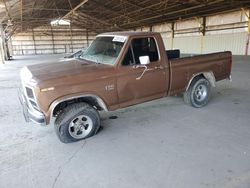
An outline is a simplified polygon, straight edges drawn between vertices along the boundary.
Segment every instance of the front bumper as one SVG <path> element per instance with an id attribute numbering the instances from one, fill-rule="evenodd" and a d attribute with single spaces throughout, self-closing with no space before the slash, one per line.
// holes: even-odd
<path id="1" fill-rule="evenodd" d="M 36 110 L 29 106 L 29 105 L 23 93 L 19 88 L 18 90 L 18 94 L 19 100 L 21 104 L 23 110 L 23 114 L 26 122 L 28 122 L 32 121 L 38 124 L 42 125 L 46 125 L 46 122 L 45 117 L 43 113 Z"/>

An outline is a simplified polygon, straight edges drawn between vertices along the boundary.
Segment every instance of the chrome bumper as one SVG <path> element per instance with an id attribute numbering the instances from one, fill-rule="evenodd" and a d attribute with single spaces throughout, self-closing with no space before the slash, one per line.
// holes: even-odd
<path id="1" fill-rule="evenodd" d="M 46 125 L 45 117 L 43 113 L 33 109 L 34 108 L 29 107 L 29 106 L 25 97 L 23 93 L 19 88 L 18 90 L 18 94 L 19 100 L 21 104 L 23 110 L 23 114 L 26 122 L 28 122 L 32 121 L 38 124 L 42 125 Z"/>

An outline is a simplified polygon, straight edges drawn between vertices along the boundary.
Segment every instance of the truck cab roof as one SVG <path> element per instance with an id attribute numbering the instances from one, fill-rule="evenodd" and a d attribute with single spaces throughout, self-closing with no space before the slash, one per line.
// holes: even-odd
<path id="1" fill-rule="evenodd" d="M 127 37 L 134 36 L 148 36 L 157 35 L 160 33 L 154 32 L 144 32 L 130 31 L 126 31 L 124 32 L 109 32 L 100 34 L 97 36 L 123 36 Z"/>

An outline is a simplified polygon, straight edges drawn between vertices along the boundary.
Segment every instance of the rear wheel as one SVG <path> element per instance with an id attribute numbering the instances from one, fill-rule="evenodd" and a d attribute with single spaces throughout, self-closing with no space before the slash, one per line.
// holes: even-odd
<path id="1" fill-rule="evenodd" d="M 97 133 L 97 132 L 100 127 L 100 117 L 98 112 L 92 107 L 85 103 L 77 103 L 69 106 L 64 109 L 58 116 L 55 122 L 55 130 L 58 137 L 63 143 L 75 142 L 92 136 Z"/>
<path id="2" fill-rule="evenodd" d="M 209 102 L 211 90 L 211 85 L 209 81 L 203 77 L 199 76 L 199 77 L 194 78 L 190 85 L 188 89 L 184 94 L 184 102 L 194 107 L 199 108 L 204 106 Z"/>

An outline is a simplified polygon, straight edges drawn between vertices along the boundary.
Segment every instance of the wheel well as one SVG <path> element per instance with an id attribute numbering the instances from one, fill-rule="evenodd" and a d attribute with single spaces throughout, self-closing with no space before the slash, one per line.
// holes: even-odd
<path id="1" fill-rule="evenodd" d="M 215 80 L 216 82 L 213 72 L 202 72 L 204 73 L 199 73 L 193 76 L 190 80 L 186 88 L 186 92 L 187 91 L 190 85 L 195 78 L 199 77 L 207 79 L 214 88 L 215 86 Z"/>
<path id="2" fill-rule="evenodd" d="M 201 78 L 199 79 L 203 78 L 206 79 L 203 73 L 202 73 L 200 74 L 199 74 L 193 77 L 192 81 L 191 82 L 196 78 Z"/>
<path id="3" fill-rule="evenodd" d="M 79 97 L 72 99 L 64 101 L 63 101 L 56 105 L 56 106 L 53 110 L 53 116 L 55 116 L 63 110 L 61 109 L 63 109 L 72 104 L 77 103 L 84 102 L 88 104 L 97 110 L 102 111 L 100 110 L 105 110 L 102 104 L 101 105 L 99 100 L 95 97 L 91 96 L 86 96 L 88 97 Z"/>

